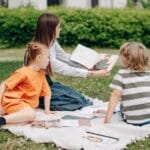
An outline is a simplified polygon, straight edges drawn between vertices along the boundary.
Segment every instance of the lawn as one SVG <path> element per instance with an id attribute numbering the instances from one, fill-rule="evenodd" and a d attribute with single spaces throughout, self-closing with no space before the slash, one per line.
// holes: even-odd
<path id="1" fill-rule="evenodd" d="M 54 79 L 63 83 L 67 85 L 69 85 L 83 93 L 89 96 L 96 98 L 96 97 L 102 100 L 107 101 L 108 101 L 111 91 L 109 87 L 109 83 L 111 82 L 112 78 L 117 71 L 120 67 L 119 62 L 113 69 L 110 76 L 106 78 L 85 78 L 87 79 L 82 78 L 78 78 L 68 77 L 60 75 L 55 74 Z M 27 150 L 25 149 L 31 150 L 35 149 L 40 150 L 46 150 L 50 149 L 53 150 L 57 149 L 55 145 L 53 144 L 38 144 L 31 141 L 23 137 L 19 137 L 15 135 L 12 134 L 6 130 L 0 129 L 0 149 L 7 150 Z M 22 66 L 22 62 L 24 50 L 22 49 L 11 49 L 7 50 L 0 50 L 0 82 L 1 82 L 5 79 L 17 68 Z M 136 141 L 136 142 L 129 145 L 127 149 L 134 150 L 149 150 L 150 144 L 150 138 L 146 138 L 145 140 L 141 141 Z M 115 50 L 110 50 L 109 52 L 117 53 L 117 51 Z M 101 51 L 101 50 L 97 49 L 97 51 Z M 104 52 L 106 52 L 106 50 L 102 50 Z"/>

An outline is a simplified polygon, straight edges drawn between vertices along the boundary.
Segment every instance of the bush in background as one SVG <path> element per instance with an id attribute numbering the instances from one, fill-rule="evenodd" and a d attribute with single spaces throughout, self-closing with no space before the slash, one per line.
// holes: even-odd
<path id="1" fill-rule="evenodd" d="M 18 46 L 26 44 L 29 40 L 30 41 L 34 34 L 35 30 L 36 22 L 35 24 L 37 17 L 38 17 L 40 13 L 39 12 L 32 9 L 19 9 L 9 10 L 6 8 L 0 8 L 0 45 L 2 45 L 4 47 Z"/>
<path id="2" fill-rule="evenodd" d="M 128 0 L 128 7 L 138 7 L 143 8 L 150 9 L 150 0 Z"/>
<path id="3" fill-rule="evenodd" d="M 62 28 L 61 35 L 59 41 L 62 45 L 69 46 L 75 46 L 78 42 L 91 47 L 95 46 L 99 47 L 116 48 L 120 47 L 120 45 L 126 41 L 138 41 L 144 43 L 148 47 L 150 47 L 150 20 L 149 22 L 150 14 L 150 10 L 130 9 L 90 9 L 86 10 L 76 9 L 68 9 L 60 7 L 50 7 L 46 12 L 53 13 L 60 16 L 61 20 Z M 31 8 L 23 8 L 11 10 L 0 8 L 0 42 L 1 46 L 8 47 L 23 45 L 32 39 L 35 31 L 36 21 L 38 17 L 44 11 L 38 11 Z"/>

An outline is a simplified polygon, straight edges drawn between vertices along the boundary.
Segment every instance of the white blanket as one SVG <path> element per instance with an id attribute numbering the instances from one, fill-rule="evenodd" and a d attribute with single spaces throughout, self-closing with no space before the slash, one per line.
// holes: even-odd
<path id="1" fill-rule="evenodd" d="M 99 117 L 97 118 L 91 119 L 91 126 L 74 126 L 72 123 L 72 127 L 52 127 L 47 129 L 43 128 L 32 127 L 31 124 L 24 125 L 6 126 L 3 127 L 7 129 L 11 132 L 18 135 L 27 137 L 34 141 L 38 143 L 54 143 L 59 147 L 63 148 L 68 149 L 78 150 L 82 148 L 86 150 L 91 150 L 108 149 L 106 150 L 120 149 L 125 148 L 126 145 L 138 139 L 143 139 L 150 134 L 150 125 L 146 125 L 141 127 L 130 125 L 127 124 L 122 121 L 120 116 L 119 113 L 114 114 L 114 115 L 110 124 L 103 124 L 103 117 Z M 80 110 L 68 112 L 66 111 L 57 112 L 55 115 L 45 115 L 43 110 L 38 109 L 37 112 L 37 120 L 45 120 L 60 119 L 62 116 L 67 115 L 71 115 L 90 118 L 92 115 L 93 111 L 102 108 L 102 109 L 106 109 L 107 105 L 107 103 L 103 103 L 102 101 L 94 100 L 94 105 L 92 106 L 86 107 Z M 87 131 L 108 136 L 111 136 L 109 137 L 105 137 L 100 135 L 96 135 L 87 133 Z M 116 140 L 110 137 L 118 138 L 120 140 Z"/>

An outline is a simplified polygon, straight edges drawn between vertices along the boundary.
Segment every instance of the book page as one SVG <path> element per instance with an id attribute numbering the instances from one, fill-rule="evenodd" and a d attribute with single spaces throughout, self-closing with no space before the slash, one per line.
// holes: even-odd
<path id="1" fill-rule="evenodd" d="M 73 61 L 78 63 L 84 66 L 89 69 L 92 69 L 94 66 L 99 60 L 99 54 L 95 51 L 91 49 L 80 44 L 79 43 L 73 52 L 70 59 Z"/>
<path id="2" fill-rule="evenodd" d="M 100 59 L 98 63 L 96 64 L 94 68 L 100 70 L 101 69 L 105 69 L 109 71 L 111 71 L 111 70 L 114 66 L 116 63 L 118 59 L 118 55 L 114 55 L 103 53 L 105 54 L 101 53 L 103 54 L 100 54 Z"/>

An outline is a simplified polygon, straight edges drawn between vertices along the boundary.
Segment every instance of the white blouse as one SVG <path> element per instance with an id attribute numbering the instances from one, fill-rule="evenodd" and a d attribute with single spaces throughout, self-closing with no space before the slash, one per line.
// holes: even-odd
<path id="1" fill-rule="evenodd" d="M 54 42 L 54 43 L 51 47 L 50 49 L 49 47 L 50 53 L 50 58 L 52 70 L 57 73 L 69 76 L 80 77 L 87 77 L 88 71 L 89 70 L 74 67 L 69 64 L 70 62 L 70 54 L 66 53 L 65 52 L 61 47 L 58 42 Z"/>

